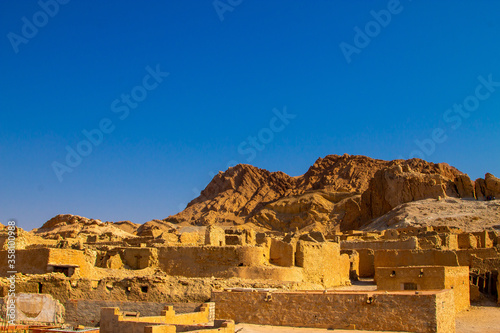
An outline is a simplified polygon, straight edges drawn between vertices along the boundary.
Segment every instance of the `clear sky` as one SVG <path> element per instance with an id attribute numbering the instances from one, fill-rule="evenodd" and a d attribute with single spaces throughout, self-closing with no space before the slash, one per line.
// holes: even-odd
<path id="1" fill-rule="evenodd" d="M 247 163 L 273 171 L 281 170 L 293 176 L 303 174 L 316 159 L 331 154 L 359 154 L 381 159 L 420 157 L 433 162 L 447 162 L 476 179 L 490 172 L 500 177 L 500 1 L 471 1 L 389 0 L 377 1 L 217 0 L 197 1 L 51 0 L 31 1 L 6 0 L 0 2 L 0 115 L 0 222 L 17 219 L 18 225 L 30 231 L 61 212 L 109 221 L 129 220 L 139 223 L 177 213 L 205 187 L 215 173 L 237 163 Z"/>

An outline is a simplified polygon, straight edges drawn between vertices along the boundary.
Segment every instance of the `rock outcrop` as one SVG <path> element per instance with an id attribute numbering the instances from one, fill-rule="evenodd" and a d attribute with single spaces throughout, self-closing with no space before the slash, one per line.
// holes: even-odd
<path id="1" fill-rule="evenodd" d="M 500 197 L 500 179 L 489 173 L 486 173 L 484 180 L 480 178 L 475 181 L 475 193 L 478 200 L 490 200 L 494 198 Z"/>
<path id="2" fill-rule="evenodd" d="M 361 227 L 363 224 L 372 219 L 383 215 L 399 205 L 405 203 L 430 198 L 449 197 L 457 197 L 461 196 L 455 184 L 455 180 L 463 175 L 460 171 L 443 163 L 437 164 L 431 163 L 418 159 L 405 160 L 398 160 L 392 161 L 388 167 L 378 171 L 372 179 L 369 188 L 363 193 L 361 201 L 361 212 L 358 224 L 353 226 L 355 228 Z"/>

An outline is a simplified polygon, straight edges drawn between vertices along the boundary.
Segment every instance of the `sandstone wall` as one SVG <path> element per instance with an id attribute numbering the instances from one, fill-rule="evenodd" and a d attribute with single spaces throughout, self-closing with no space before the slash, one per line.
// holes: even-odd
<path id="1" fill-rule="evenodd" d="M 48 264 L 61 265 L 79 265 L 79 275 L 82 277 L 92 277 L 92 270 L 93 266 L 88 262 L 87 262 L 83 251 L 68 249 L 54 249 L 50 248 L 49 253 Z M 40 251 L 38 250 L 33 250 L 33 252 Z"/>
<path id="2" fill-rule="evenodd" d="M 206 228 L 205 235 L 205 245 L 212 246 L 224 246 L 226 245 L 225 238 L 225 230 L 217 226 L 215 226 L 211 225 Z"/>
<path id="3" fill-rule="evenodd" d="M 312 292 L 238 292 L 225 291 L 212 293 L 212 299 L 216 304 L 216 318 L 228 318 L 238 322 L 268 325 L 338 329 L 354 328 L 360 330 L 385 331 L 426 332 L 455 333 L 455 315 L 453 293 L 450 289 L 440 291 L 422 291 L 418 295 L 413 292 Z"/>
<path id="4" fill-rule="evenodd" d="M 410 267 L 377 267 L 375 277 L 378 290 L 385 290 L 392 291 L 403 290 L 414 287 L 418 290 L 429 290 L 452 289 L 454 293 L 455 309 L 458 312 L 465 310 L 470 306 L 469 275 L 469 268 L 462 266 L 449 267 L 439 266 L 412 266 Z M 413 286 L 408 285 L 413 283 Z"/>
<path id="5" fill-rule="evenodd" d="M 275 238 L 271 238 L 270 253 L 270 263 L 279 266 L 287 267 L 291 267 L 295 265 L 295 248 L 294 244 L 284 242 Z"/>
<path id="6" fill-rule="evenodd" d="M 469 267 L 459 266 L 461 267 L 445 267 L 445 280 L 444 289 L 453 289 L 454 293 L 456 312 L 461 311 L 466 309 L 470 307 L 470 294 L 469 271 Z"/>
<path id="7" fill-rule="evenodd" d="M 48 272 L 47 267 L 49 260 L 49 253 L 50 249 L 46 248 L 45 249 L 29 250 L 16 250 L 16 255 L 15 270 L 22 273 L 27 274 L 43 274 Z M 1 276 L 6 277 L 8 271 L 13 270 L 3 263 L 8 263 L 8 251 L 0 251 L 0 261 L 3 265 L 0 265 L 0 272 Z"/>
<path id="8" fill-rule="evenodd" d="M 216 246 L 190 247 L 185 247 L 170 247 L 160 248 L 158 256 L 159 267 L 169 275 L 174 275 L 190 277 L 208 277 L 212 276 L 221 277 L 229 277 L 228 271 L 233 267 L 250 266 L 261 266 L 269 262 L 265 255 L 265 249 L 262 247 L 244 246 L 228 246 L 220 247 Z"/>
<path id="9" fill-rule="evenodd" d="M 493 247 L 493 238 L 492 240 L 488 232 L 489 231 L 483 231 L 481 232 L 477 232 L 471 233 L 476 237 L 477 241 L 477 247 L 480 248 L 489 248 Z"/>
<path id="10" fill-rule="evenodd" d="M 82 251 L 67 249 L 45 248 L 38 249 L 34 249 L 16 250 L 16 255 L 15 270 L 24 274 L 44 274 L 50 272 L 49 265 L 78 265 L 77 274 L 83 277 L 89 277 L 92 272 L 92 265 L 85 260 L 85 257 Z M 0 275 L 6 277 L 8 271 L 13 270 L 6 265 L 0 265 Z M 8 251 L 0 251 L 0 262 L 7 263 L 8 257 Z"/>
<path id="11" fill-rule="evenodd" d="M 328 288 L 344 284 L 349 281 L 349 268 L 350 264 L 348 256 L 340 257 L 340 244 L 331 242 L 316 243 L 304 241 L 299 241 L 297 245 L 296 258 L 296 266 L 302 267 L 305 280 L 311 282 L 320 284 Z"/>
<path id="12" fill-rule="evenodd" d="M 370 249 L 359 249 L 355 251 L 357 251 L 359 255 L 359 276 L 362 277 L 373 277 L 375 273 L 374 256 L 374 251 Z"/>
<path id="13" fill-rule="evenodd" d="M 458 234 L 458 243 L 459 249 L 474 249 L 478 247 L 478 243 L 476 238 L 473 234 L 469 233 L 460 233 L 462 234 Z"/>

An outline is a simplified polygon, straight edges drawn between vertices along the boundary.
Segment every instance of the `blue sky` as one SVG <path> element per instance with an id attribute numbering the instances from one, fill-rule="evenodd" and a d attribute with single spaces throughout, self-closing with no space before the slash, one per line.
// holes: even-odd
<path id="1" fill-rule="evenodd" d="M 222 0 L 218 1 L 87 1 L 69 0 L 16 1 L 0 1 L 0 69 L 0 222 L 17 219 L 18 225 L 30 231 L 61 212 L 109 221 L 129 220 L 138 223 L 175 214 L 201 191 L 218 171 L 236 163 L 247 163 L 273 171 L 281 170 L 293 176 L 303 174 L 316 159 L 331 154 L 360 154 L 382 159 L 421 157 L 433 162 L 447 162 L 476 179 L 489 172 L 500 176 L 499 138 L 500 130 L 500 1 L 295 1 Z"/>

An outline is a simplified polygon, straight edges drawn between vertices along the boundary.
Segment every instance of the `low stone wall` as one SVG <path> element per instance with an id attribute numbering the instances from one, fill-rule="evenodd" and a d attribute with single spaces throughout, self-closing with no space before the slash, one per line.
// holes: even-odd
<path id="1" fill-rule="evenodd" d="M 354 329 L 376 331 L 397 331 L 431 333 L 455 333 L 455 313 L 453 292 L 449 290 L 410 292 L 377 292 L 316 292 L 312 291 L 298 292 L 275 292 L 253 291 L 239 292 L 227 290 L 212 292 L 212 299 L 216 304 L 216 318 L 227 318 L 239 322 L 266 325 L 336 329 Z"/>
<path id="2" fill-rule="evenodd" d="M 118 301 L 78 300 L 73 299 L 67 301 L 65 305 L 66 310 L 65 317 L 65 323 L 76 324 L 87 326 L 97 326 L 100 321 L 100 316 L 101 308 L 108 307 L 119 307 L 122 311 L 133 312 L 139 312 L 141 316 L 154 316 L 159 314 L 167 305 L 172 305 L 174 310 L 178 313 L 187 313 L 199 311 L 203 303 L 171 303 L 149 302 L 122 302 Z"/>
<path id="3" fill-rule="evenodd" d="M 216 320 L 209 324 L 210 314 L 210 304 L 203 304 L 200 311 L 182 314 L 176 314 L 172 306 L 168 306 L 162 311 L 160 316 L 155 316 L 141 317 L 137 316 L 133 317 L 127 316 L 118 308 L 114 307 L 106 307 L 101 309 L 101 318 L 100 333 L 164 333 L 187 332 L 213 333 L 217 332 L 224 333 L 234 333 L 234 321 Z"/>

